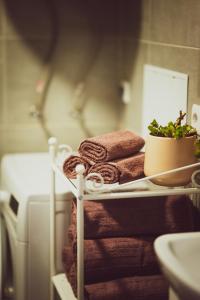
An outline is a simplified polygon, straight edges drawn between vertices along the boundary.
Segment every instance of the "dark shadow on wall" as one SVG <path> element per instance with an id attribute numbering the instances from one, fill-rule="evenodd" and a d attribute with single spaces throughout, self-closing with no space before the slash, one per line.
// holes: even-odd
<path id="1" fill-rule="evenodd" d="M 118 0 L 118 9 L 119 13 L 118 20 L 118 30 L 120 42 L 120 55 L 119 60 L 121 68 L 120 67 L 121 76 L 125 79 L 129 80 L 133 72 L 135 62 L 137 58 L 137 54 L 142 22 L 141 1 L 136 0 L 136 1 L 129 0 L 125 1 L 121 0 Z"/>
<path id="2" fill-rule="evenodd" d="M 141 0 L 111 0 L 107 1 L 81 0 L 4 0 L 6 9 L 7 19 L 6 36 L 19 35 L 27 46 L 35 55 L 41 63 L 41 74 L 43 69 L 46 70 L 45 80 L 47 81 L 47 90 L 52 77 L 55 73 L 62 77 L 65 82 L 70 84 L 75 87 L 81 82 L 89 82 L 85 97 L 88 99 L 95 99 L 95 95 L 90 96 L 92 82 L 91 78 L 95 77 L 101 89 L 105 88 L 106 84 L 110 84 L 110 78 L 112 78 L 113 87 L 116 91 L 113 102 L 119 118 L 123 105 L 120 100 L 120 82 L 123 80 L 130 80 L 137 57 L 138 43 L 138 39 L 140 35 L 141 21 Z"/>
<path id="3" fill-rule="evenodd" d="M 14 29 L 19 34 L 30 49 L 43 62 L 53 60 L 56 50 L 62 49 L 62 67 L 60 71 L 66 73 L 71 79 L 84 77 L 89 71 L 95 63 L 103 43 L 106 42 L 105 37 L 111 37 L 118 40 L 116 42 L 117 47 L 115 48 L 116 56 L 122 62 L 116 61 L 116 67 L 123 66 L 118 72 L 124 72 L 123 77 L 128 77 L 132 71 L 137 49 L 137 40 L 140 36 L 141 14 L 141 0 L 125 0 L 94 1 L 92 0 L 31 0 L 6 0 L 5 3 L 7 16 L 10 24 L 7 28 L 6 33 L 12 35 Z M 41 47 L 38 47 L 38 43 L 34 43 L 34 40 L 46 40 L 46 47 L 45 51 L 41 51 Z M 67 69 L 68 62 L 74 61 L 79 67 L 73 68 L 68 74 Z"/>
<path id="4" fill-rule="evenodd" d="M 125 81 L 126 82 L 132 83 L 133 78 L 137 75 L 136 72 L 136 68 L 137 58 L 139 50 L 139 42 L 141 30 L 142 20 L 142 6 L 141 1 L 136 0 L 136 1 L 129 0 L 125 1 L 121 0 L 118 0 L 118 35 L 119 41 L 118 54 L 118 84 Z M 121 101 L 119 103 L 119 120 L 120 118 L 123 126 L 126 116 L 127 106 Z M 128 107 L 129 110 L 133 104 L 133 100 L 131 97 L 131 102 Z M 122 90 L 121 88 L 121 98 L 122 100 Z"/>

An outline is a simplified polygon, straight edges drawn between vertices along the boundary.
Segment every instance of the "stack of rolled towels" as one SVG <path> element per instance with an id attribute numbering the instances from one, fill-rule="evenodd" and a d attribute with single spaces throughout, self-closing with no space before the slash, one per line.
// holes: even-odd
<path id="1" fill-rule="evenodd" d="M 153 243 L 156 237 L 163 234 L 180 232 L 193 231 L 194 229 L 193 207 L 189 198 L 185 196 L 162 196 L 158 197 L 151 197 L 127 199 L 116 199 L 100 201 L 84 201 L 84 262 L 85 300 L 119 300 L 123 299 L 130 300 L 168 300 L 168 285 L 160 271 L 156 256 L 154 252 Z M 67 277 L 73 289 L 75 295 L 77 295 L 77 257 L 76 253 L 77 249 L 76 222 L 77 213 L 76 200 L 72 201 L 71 222 L 68 232 L 68 238 L 69 242 L 63 251 L 63 261 Z"/>
<path id="2" fill-rule="evenodd" d="M 145 143 L 143 138 L 128 130 L 121 130 L 86 139 L 80 145 L 78 151 L 79 155 L 73 155 L 66 159 L 63 165 L 63 170 L 66 176 L 71 179 L 76 178 L 76 173 L 75 169 L 77 164 L 83 164 L 85 168 L 85 175 L 92 173 L 99 173 L 103 178 L 105 183 L 114 183 L 119 182 L 120 184 L 140 178 L 144 176 L 144 153 L 140 151 L 143 147 Z"/>

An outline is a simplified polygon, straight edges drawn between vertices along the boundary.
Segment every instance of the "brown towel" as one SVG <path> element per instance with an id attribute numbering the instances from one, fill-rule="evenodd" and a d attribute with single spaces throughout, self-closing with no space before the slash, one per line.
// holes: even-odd
<path id="1" fill-rule="evenodd" d="M 150 197 L 127 199 L 116 199 L 100 201 L 84 201 L 84 213 L 85 219 L 84 224 L 85 238 L 91 239 L 94 238 L 117 237 L 121 237 L 139 235 L 151 235 L 155 236 L 167 233 L 172 233 L 188 231 L 194 231 L 194 222 L 193 209 L 191 201 L 186 195 L 177 195 L 175 196 Z M 72 207 L 72 223 L 76 224 L 76 205 L 73 200 Z"/>
<path id="2" fill-rule="evenodd" d="M 200 231 L 200 212 L 199 208 L 195 206 L 195 202 L 194 204 L 193 209 L 194 220 L 195 226 L 195 231 Z"/>
<path id="3" fill-rule="evenodd" d="M 126 130 L 124 131 L 118 131 L 105 134 L 100 136 L 89 138 L 82 142 L 79 147 L 79 151 L 80 155 L 92 161 L 97 162 L 102 162 L 109 161 L 120 158 L 129 156 L 141 150 L 145 143 L 143 138 L 130 131 Z"/>
<path id="4" fill-rule="evenodd" d="M 91 283 L 112 280 L 117 278 L 138 275 L 151 275 L 160 273 L 159 268 L 153 247 L 153 242 L 155 238 L 151 237 L 137 237 L 125 238 L 112 238 L 89 240 L 84 240 L 84 250 L 85 282 L 86 284 Z M 68 274 L 74 262 L 76 266 L 76 258 L 77 244 L 75 239 L 70 246 L 66 246 L 63 251 L 63 260 L 66 273 Z"/>
<path id="5" fill-rule="evenodd" d="M 86 300 L 168 300 L 168 288 L 169 288 L 168 284 L 163 276 L 155 275 L 153 276 L 140 276 L 121 278 L 113 281 L 103 282 L 85 286 L 86 294 Z"/>
<path id="6" fill-rule="evenodd" d="M 142 276 L 126 277 L 117 279 L 110 281 L 101 282 L 87 285 L 85 285 L 85 300 L 168 300 L 168 290 L 169 286 L 165 279 L 162 275 L 154 275 L 150 276 Z M 68 276 L 67 276 L 70 283 L 76 297 L 77 294 L 76 269 L 74 265 L 70 271 Z"/>
<path id="7" fill-rule="evenodd" d="M 71 179 L 75 179 L 77 174 L 76 173 L 75 169 L 78 164 L 83 164 L 86 170 L 84 174 L 87 175 L 88 171 L 91 166 L 89 162 L 85 159 L 83 157 L 72 155 L 64 161 L 63 166 L 63 171 L 66 176 Z"/>
<path id="8" fill-rule="evenodd" d="M 103 177 L 104 181 L 104 183 L 108 183 L 109 184 L 119 182 L 120 184 L 128 182 L 134 180 L 138 179 L 144 176 L 144 153 L 140 152 L 127 158 L 124 158 L 108 162 L 103 162 L 94 164 L 89 170 L 88 173 L 92 173 L 94 172 L 98 173 Z M 99 180 L 94 177 L 94 179 Z"/>

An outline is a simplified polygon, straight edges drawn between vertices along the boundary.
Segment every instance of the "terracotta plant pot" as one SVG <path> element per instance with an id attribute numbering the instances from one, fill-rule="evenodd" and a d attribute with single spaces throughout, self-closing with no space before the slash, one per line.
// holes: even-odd
<path id="1" fill-rule="evenodd" d="M 194 136 L 177 139 L 173 138 L 159 137 L 149 135 L 146 142 L 145 154 L 144 171 L 145 175 L 148 176 L 154 175 L 162 172 L 181 167 L 198 162 L 194 155 L 195 147 L 194 142 L 195 144 L 196 137 Z M 182 186 L 187 184 L 190 182 L 192 173 L 194 172 L 194 168 L 174 173 L 173 174 L 163 175 L 151 180 L 153 183 L 164 186 Z"/>

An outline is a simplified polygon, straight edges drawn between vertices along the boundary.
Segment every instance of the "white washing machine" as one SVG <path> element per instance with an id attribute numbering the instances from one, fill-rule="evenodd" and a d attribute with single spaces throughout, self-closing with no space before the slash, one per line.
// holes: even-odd
<path id="1" fill-rule="evenodd" d="M 9 191 L 11 196 L 8 202 L 3 204 L 1 210 L 1 227 L 3 242 L 2 254 L 3 258 L 2 264 L 3 268 L 2 274 L 4 298 L 19 300 L 49 300 L 49 201 L 50 179 L 50 165 L 48 153 L 35 153 L 33 154 L 25 154 L 7 155 L 3 157 L 1 164 L 1 187 Z M 57 265 L 58 271 L 63 271 L 61 257 L 62 249 L 67 240 L 67 227 L 69 223 L 71 201 L 72 195 L 68 191 L 64 183 L 57 178 L 56 183 L 56 192 L 57 194 L 56 207 L 57 212 L 56 217 L 57 243 Z"/>

